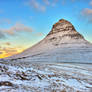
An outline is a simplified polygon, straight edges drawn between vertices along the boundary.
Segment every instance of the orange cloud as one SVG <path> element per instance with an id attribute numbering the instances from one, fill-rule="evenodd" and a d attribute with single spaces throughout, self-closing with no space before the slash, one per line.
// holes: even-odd
<path id="1" fill-rule="evenodd" d="M 15 25 L 8 29 L 0 29 L 0 38 L 1 38 L 5 37 L 5 33 L 11 35 L 13 35 L 17 32 L 22 31 L 29 32 L 33 32 L 33 29 L 32 28 L 21 23 L 17 22 Z"/>
<path id="2" fill-rule="evenodd" d="M 31 27 L 25 26 L 25 25 L 21 23 L 17 23 L 9 29 L 6 30 L 6 32 L 10 34 L 14 34 L 14 32 L 19 31 L 32 32 L 33 31 Z"/>
<path id="3" fill-rule="evenodd" d="M 92 23 L 92 9 L 88 8 L 86 8 L 81 11 L 81 15 L 84 19 L 88 21 L 88 23 Z"/>
<path id="4" fill-rule="evenodd" d="M 82 11 L 82 14 L 87 16 L 92 15 L 92 9 L 86 8 Z"/>
<path id="5" fill-rule="evenodd" d="M 25 49 L 21 49 L 21 50 L 17 48 L 0 48 L 0 58 L 4 58 L 10 56 L 17 54 L 23 51 Z"/>

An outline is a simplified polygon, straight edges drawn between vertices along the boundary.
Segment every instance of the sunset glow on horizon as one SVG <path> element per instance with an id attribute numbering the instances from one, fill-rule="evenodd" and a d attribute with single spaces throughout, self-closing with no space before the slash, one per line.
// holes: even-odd
<path id="1" fill-rule="evenodd" d="M 24 51 L 24 49 L 22 50 L 23 49 L 13 48 L 8 48 L 5 50 L 3 50 L 1 56 L 0 54 L 0 58 L 5 58 L 16 54 L 20 53 Z"/>

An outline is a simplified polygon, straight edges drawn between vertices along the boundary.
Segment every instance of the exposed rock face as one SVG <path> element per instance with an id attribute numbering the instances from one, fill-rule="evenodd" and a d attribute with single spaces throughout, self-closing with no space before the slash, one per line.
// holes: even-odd
<path id="1" fill-rule="evenodd" d="M 84 37 L 76 31 L 73 25 L 69 22 L 66 20 L 62 19 L 60 20 L 55 24 L 54 24 L 52 29 L 48 35 L 50 35 L 61 32 L 61 34 L 65 33 L 67 34 L 62 35 L 62 37 L 66 36 L 70 36 L 71 38 L 78 39 L 84 39 Z"/>
<path id="2" fill-rule="evenodd" d="M 57 46 L 62 46 L 62 44 L 69 44 L 67 45 L 72 44 L 76 45 L 77 43 L 77 45 L 80 44 L 85 45 L 86 42 L 87 44 L 87 42 L 81 34 L 77 32 L 73 25 L 69 22 L 66 20 L 62 19 L 60 20 L 56 23 L 53 25 L 52 29 L 46 37 L 47 38 L 45 38 L 47 43 L 50 43 L 56 46 L 59 45 Z"/>
<path id="3" fill-rule="evenodd" d="M 19 60 L 36 61 L 42 61 L 59 62 L 73 62 L 88 63 L 92 63 L 92 44 L 85 40 L 83 36 L 75 30 L 74 26 L 69 22 L 66 20 L 62 19 L 60 20 L 55 24 L 54 24 L 52 29 L 48 35 L 41 41 L 32 47 L 26 50 L 20 54 L 12 56 L 13 57 L 9 57 L 12 58 L 14 60 L 20 59 Z"/>

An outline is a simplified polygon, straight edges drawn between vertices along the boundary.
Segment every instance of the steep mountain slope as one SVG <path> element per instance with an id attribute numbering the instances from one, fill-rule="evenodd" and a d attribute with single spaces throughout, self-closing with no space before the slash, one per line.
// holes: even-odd
<path id="1" fill-rule="evenodd" d="M 8 57 L 11 59 L 16 60 L 21 59 L 19 60 L 35 61 L 57 62 L 73 62 L 88 63 L 92 63 L 92 44 L 85 40 L 83 36 L 75 30 L 74 26 L 69 22 L 66 20 L 62 19 L 57 22 L 57 23 L 53 25 L 52 29 L 48 35 L 41 41 L 32 47 L 26 50 L 20 54 L 12 56 L 13 57 Z"/>

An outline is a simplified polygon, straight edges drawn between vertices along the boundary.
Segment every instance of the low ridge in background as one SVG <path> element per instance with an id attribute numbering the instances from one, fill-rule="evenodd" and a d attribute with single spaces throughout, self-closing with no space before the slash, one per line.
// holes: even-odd
<path id="1" fill-rule="evenodd" d="M 86 40 L 85 39 L 81 34 L 77 32 L 73 25 L 68 21 L 64 19 L 59 20 L 57 23 L 55 23 L 52 28 L 52 29 L 46 37 L 41 41 L 32 47 L 19 54 L 15 55 L 12 56 L 7 58 L 7 59 L 16 60 L 20 60 L 33 62 L 37 61 L 48 62 L 69 62 L 86 63 L 92 63 L 92 44 Z"/>

